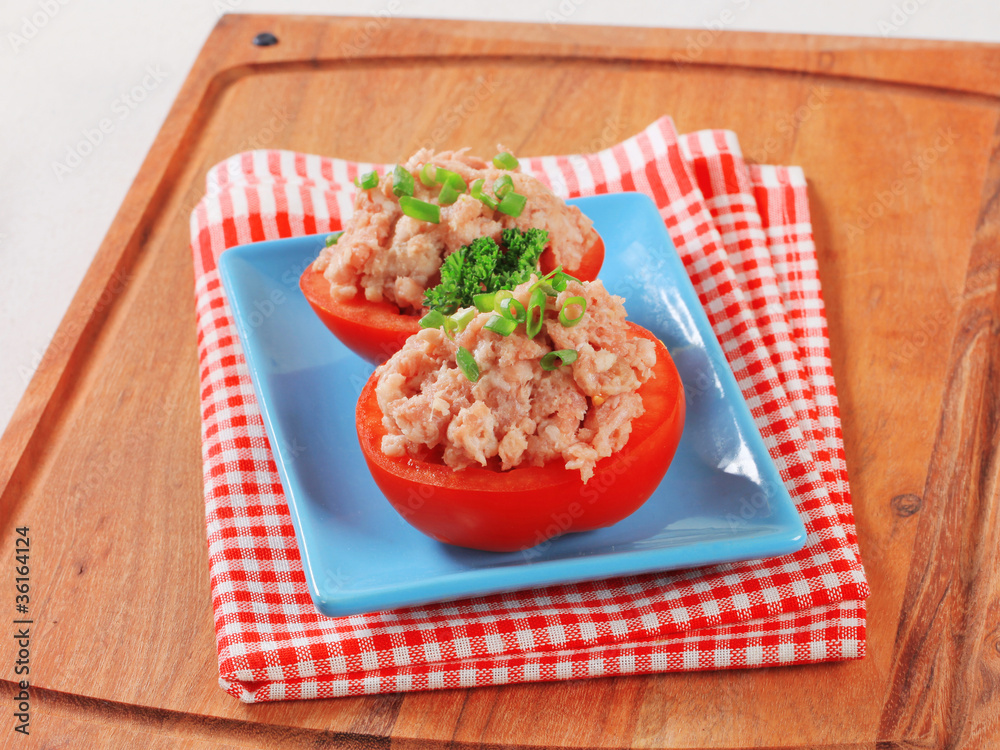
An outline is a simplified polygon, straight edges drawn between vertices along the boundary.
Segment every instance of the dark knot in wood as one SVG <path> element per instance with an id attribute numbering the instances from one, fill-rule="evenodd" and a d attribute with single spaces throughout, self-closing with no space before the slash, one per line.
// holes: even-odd
<path id="1" fill-rule="evenodd" d="M 901 494 L 892 498 L 891 504 L 894 511 L 898 516 L 903 518 L 911 516 L 919 511 L 922 506 L 922 498 L 914 494 Z"/>

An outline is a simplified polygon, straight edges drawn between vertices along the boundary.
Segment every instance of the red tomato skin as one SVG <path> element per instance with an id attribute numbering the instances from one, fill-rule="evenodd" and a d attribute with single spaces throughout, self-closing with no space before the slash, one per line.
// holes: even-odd
<path id="1" fill-rule="evenodd" d="M 346 346 L 352 351 L 373 364 L 380 364 L 401 348 L 407 338 L 420 330 L 419 316 L 402 314 L 396 305 L 386 301 L 372 302 L 360 295 L 348 300 L 336 300 L 330 293 L 330 282 L 310 265 L 300 277 L 300 287 L 313 310 L 330 331 Z"/>
<path id="2" fill-rule="evenodd" d="M 679 375 L 665 347 L 651 333 L 630 323 L 631 335 L 641 335 L 656 342 L 658 355 L 653 377 L 639 388 L 646 411 L 634 421 L 629 441 L 621 451 L 597 462 L 594 476 L 584 484 L 579 471 L 567 470 L 559 462 L 540 467 L 531 466 L 500 472 L 476 466 L 456 471 L 442 464 L 386 456 L 381 450 L 381 439 L 386 433 L 375 394 L 375 375 L 368 381 L 359 399 L 356 413 L 359 442 L 376 484 L 396 510 L 413 526 L 438 541 L 479 550 L 505 552 L 527 550 L 565 532 L 599 529 L 614 524 L 637 510 L 651 495 L 666 473 L 682 434 L 685 412 L 684 392 Z"/>
<path id="3" fill-rule="evenodd" d="M 348 301 L 336 299 L 330 294 L 330 283 L 310 265 L 300 277 L 300 287 L 313 310 L 322 321 L 350 350 L 373 364 L 380 364 L 401 348 L 407 338 L 420 330 L 419 322 L 420 316 L 401 313 L 396 305 L 386 301 L 372 303 L 360 294 Z M 599 235 L 582 260 L 579 269 L 567 272 L 576 277 L 588 281 L 596 278 L 604 259 L 604 245 Z M 546 254 L 551 261 L 551 251 L 547 249 L 542 255 L 541 268 L 545 273 L 553 268 L 546 268 Z"/>

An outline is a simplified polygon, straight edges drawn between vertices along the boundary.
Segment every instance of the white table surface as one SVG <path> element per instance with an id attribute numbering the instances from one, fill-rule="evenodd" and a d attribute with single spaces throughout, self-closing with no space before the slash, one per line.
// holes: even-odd
<path id="1" fill-rule="evenodd" d="M 498 3 L 431 0 L 276 1 L 260 0 L 4 0 L 0 9 L 0 87 L 5 101 L 0 109 L 0 302 L 0 427 L 5 427 L 157 133 L 198 52 L 222 12 L 369 15 L 399 9 L 398 16 L 546 22 L 700 28 L 723 19 L 726 30 L 774 31 L 1000 42 L 1000 4 L 995 0 L 842 0 L 838 4 L 804 0 L 713 0 L 701 3 L 645 0 L 508 0 Z M 98 144 L 81 157 L 76 145 L 89 136 Z"/>

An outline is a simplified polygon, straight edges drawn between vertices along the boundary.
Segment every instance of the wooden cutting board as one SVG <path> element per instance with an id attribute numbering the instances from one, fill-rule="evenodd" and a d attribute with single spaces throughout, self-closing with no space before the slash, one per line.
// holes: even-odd
<path id="1" fill-rule="evenodd" d="M 368 19 L 226 16 L 205 45 L 1 443 L 0 474 L 4 550 L 14 550 L 15 526 L 31 527 L 32 733 L 43 747 L 246 747 L 393 743 L 423 747 L 448 744 L 597 747 L 996 747 L 1000 740 L 1000 602 L 997 433 L 1000 422 L 1000 157 L 1000 46 L 696 31 Z M 500 140 L 522 155 L 591 151 L 633 134 L 664 113 L 672 115 L 680 131 L 730 127 L 752 161 L 802 165 L 808 178 L 861 547 L 870 582 L 868 655 L 863 661 L 792 668 L 675 674 L 252 706 L 242 705 L 219 690 L 202 500 L 198 368 L 188 222 L 211 164 L 248 147 L 277 147 L 371 161 L 394 162 L 422 145 L 468 145 L 487 152 Z M 263 30 L 276 34 L 279 44 L 261 48 L 250 41 Z M 15 662 L 9 637 L 3 649 L 4 665 Z"/>

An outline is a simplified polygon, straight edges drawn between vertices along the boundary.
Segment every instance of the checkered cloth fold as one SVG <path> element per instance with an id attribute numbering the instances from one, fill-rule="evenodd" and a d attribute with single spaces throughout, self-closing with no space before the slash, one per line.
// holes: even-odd
<path id="1" fill-rule="evenodd" d="M 800 552 L 782 557 L 670 573 L 633 576 L 492 595 L 473 599 L 339 618 L 321 616 L 312 605 L 287 505 L 231 314 L 220 285 L 216 259 L 225 248 L 248 242 L 337 230 L 353 208 L 353 177 L 375 165 L 274 150 L 239 153 L 209 171 L 206 194 L 191 216 L 201 378 L 204 475 L 212 592 L 222 688 L 243 701 L 256 702 L 671 671 L 769 666 L 862 658 L 865 650 L 865 599 L 869 594 L 857 544 L 803 171 L 794 167 L 746 165 L 731 131 L 705 131 L 679 136 L 666 116 L 628 140 L 595 154 L 521 159 L 522 167 L 565 197 L 640 190 L 653 198 L 717 335 L 757 425 L 807 528 L 807 543 Z"/>

